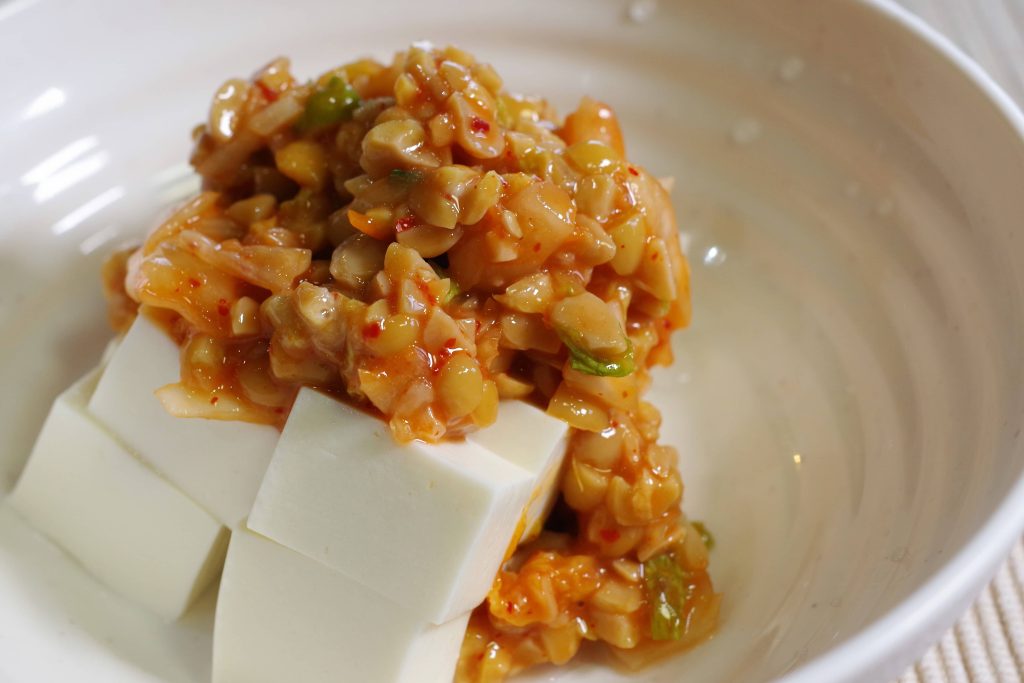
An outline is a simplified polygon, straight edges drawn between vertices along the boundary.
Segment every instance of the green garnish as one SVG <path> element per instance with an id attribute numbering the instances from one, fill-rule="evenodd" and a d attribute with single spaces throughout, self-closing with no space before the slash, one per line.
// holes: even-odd
<path id="1" fill-rule="evenodd" d="M 706 527 L 704 523 L 700 521 L 691 521 L 690 524 L 698 531 L 705 546 L 708 550 L 712 550 L 715 545 L 715 539 L 711 532 Z"/>
<path id="2" fill-rule="evenodd" d="M 572 334 L 561 330 L 557 330 L 559 336 L 568 349 L 571 368 L 583 373 L 597 376 L 624 377 L 633 373 L 635 369 L 633 346 L 630 340 L 626 339 L 627 349 L 621 356 L 615 359 L 600 359 L 585 349 L 574 339 Z"/>
<path id="3" fill-rule="evenodd" d="M 350 119 L 360 103 L 360 99 L 357 93 L 345 80 L 338 76 L 333 76 L 325 86 L 315 92 L 308 98 L 305 110 L 296 125 L 299 131 L 304 132 L 315 130 L 342 121 Z"/>
<path id="4" fill-rule="evenodd" d="M 410 186 L 419 183 L 423 177 L 423 173 L 419 171 L 400 169 L 391 169 L 389 176 L 389 180 L 396 184 L 404 186 Z"/>
<path id="5" fill-rule="evenodd" d="M 461 289 L 458 284 L 454 279 L 450 279 L 449 289 L 444 298 L 443 303 L 446 304 L 450 303 L 451 301 L 461 293 Z"/>
<path id="6" fill-rule="evenodd" d="M 450 277 L 446 269 L 431 259 L 426 260 L 439 279 L 449 279 L 449 288 L 442 300 L 442 304 L 448 304 L 457 296 L 463 292 L 456 281 Z"/>
<path id="7" fill-rule="evenodd" d="M 651 636 L 654 641 L 680 640 L 685 633 L 685 606 L 691 592 L 687 574 L 670 555 L 662 554 L 647 560 L 643 565 L 644 576 L 651 616 Z"/>

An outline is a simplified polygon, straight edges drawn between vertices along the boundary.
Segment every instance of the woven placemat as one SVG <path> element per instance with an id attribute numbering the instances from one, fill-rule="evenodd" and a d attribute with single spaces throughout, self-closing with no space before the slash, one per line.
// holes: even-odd
<path id="1" fill-rule="evenodd" d="M 1024 541 L 1019 541 L 995 579 L 968 612 L 920 661 L 900 678 L 898 683 L 1020 683 L 1024 680 Z M 972 57 L 1020 104 L 1024 104 L 1024 0 L 900 0 L 902 4 L 950 38 Z"/>
<path id="2" fill-rule="evenodd" d="M 966 615 L 913 667 L 900 678 L 898 683 L 1020 683 L 1024 678 L 1024 542 L 1018 542 L 1007 562 Z"/>

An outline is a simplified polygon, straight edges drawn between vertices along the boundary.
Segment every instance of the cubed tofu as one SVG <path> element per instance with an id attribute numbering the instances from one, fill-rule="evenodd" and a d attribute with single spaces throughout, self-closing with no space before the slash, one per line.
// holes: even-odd
<path id="1" fill-rule="evenodd" d="M 234 531 L 220 589 L 214 630 L 213 683 L 280 683 L 287 680 L 305 683 L 447 683 L 452 681 L 468 618 L 466 614 L 437 626 L 363 585 L 318 562 L 247 530 Z"/>
<path id="2" fill-rule="evenodd" d="M 536 484 L 534 475 L 470 440 L 429 445 L 419 442 L 397 445 L 386 424 L 313 389 L 301 389 L 249 517 L 249 528 L 342 573 L 438 625 L 471 610 L 486 596 Z"/>
<path id="3" fill-rule="evenodd" d="M 194 499 L 228 527 L 235 527 L 248 515 L 280 433 L 273 427 L 242 422 L 175 417 L 167 413 L 154 393 L 157 389 L 180 380 L 180 349 L 168 335 L 144 315 L 140 315 L 114 353 L 89 404 L 89 410 L 144 461 Z"/>
<path id="4" fill-rule="evenodd" d="M 468 435 L 467 440 L 482 446 L 528 471 L 534 476 L 535 484 L 521 527 L 522 536 L 512 542 L 525 542 L 533 539 L 539 534 L 557 496 L 559 476 L 567 449 L 569 430 L 568 424 L 525 402 L 516 400 L 509 400 L 500 402 L 497 419 L 493 425 Z"/>
<path id="5" fill-rule="evenodd" d="M 78 560 L 87 571 L 116 592 L 171 620 L 181 615 L 221 572 L 229 532 L 207 511 L 144 464 L 89 414 L 85 408 L 100 376 L 97 369 L 57 398 L 46 420 L 27 465 L 9 500 L 12 506 L 37 529 Z"/>

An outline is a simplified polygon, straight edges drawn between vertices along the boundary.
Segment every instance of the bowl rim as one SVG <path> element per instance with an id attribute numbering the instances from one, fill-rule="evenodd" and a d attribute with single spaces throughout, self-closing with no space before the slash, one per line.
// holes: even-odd
<path id="1" fill-rule="evenodd" d="M 995 510 L 966 544 L 921 585 L 881 617 L 838 644 L 776 679 L 777 683 L 818 683 L 822 681 L 845 682 L 862 681 L 866 674 L 876 671 L 887 661 L 921 656 L 918 651 L 920 636 L 940 623 L 945 630 L 949 607 L 970 594 L 972 604 L 979 584 L 986 584 L 1024 530 L 1024 475 L 1022 473 Z M 1024 149 L 1024 113 L 1001 86 L 975 61 L 950 39 L 895 0 L 856 0 L 864 7 L 892 25 L 922 41 L 934 50 L 937 58 L 960 73 L 992 103 L 1017 134 L 1018 141 Z M 1024 451 L 1024 442 L 1018 442 L 1014 449 L 1019 453 Z"/>
<path id="2" fill-rule="evenodd" d="M 775 683 L 850 683 L 863 680 L 866 675 L 887 663 L 917 658 L 921 635 L 941 624 L 944 630 L 951 606 L 971 595 L 990 579 L 993 571 L 1003 560 L 1024 529 L 1024 476 L 1023 472 L 991 514 L 959 551 L 948 558 L 934 574 L 876 620 L 792 670 L 777 677 Z M 854 0 L 860 5 L 891 25 L 933 49 L 937 62 L 957 72 L 994 105 L 1016 134 L 1018 144 L 1024 149 L 1024 113 L 1001 86 L 950 39 L 895 0 Z M 34 3 L 30 0 L 15 0 L 6 6 L 0 1 L 0 20 L 12 18 L 18 11 Z M 1011 449 L 1019 454 L 1024 450 L 1024 439 Z M 6 495 L 0 490 L 0 504 Z"/>

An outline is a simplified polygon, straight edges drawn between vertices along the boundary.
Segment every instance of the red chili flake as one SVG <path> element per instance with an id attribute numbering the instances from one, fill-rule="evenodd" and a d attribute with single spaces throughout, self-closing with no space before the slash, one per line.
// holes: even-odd
<path id="1" fill-rule="evenodd" d="M 261 81 L 257 81 L 256 85 L 260 90 L 266 99 L 272 102 L 277 100 L 279 96 L 279 93 L 269 87 Z"/>
<path id="2" fill-rule="evenodd" d="M 431 369 L 433 374 L 437 375 L 458 347 L 457 339 L 453 338 L 449 338 L 444 342 L 442 346 L 434 355 L 434 362 Z"/>
<path id="3" fill-rule="evenodd" d="M 230 307 L 225 299 L 219 299 L 217 306 L 217 310 L 220 315 L 225 316 L 229 315 L 230 311 Z"/>
<path id="4" fill-rule="evenodd" d="M 657 252 L 653 252 L 655 253 L 652 253 L 651 258 L 652 261 L 657 261 L 659 257 L 659 255 Z"/>
<path id="5" fill-rule="evenodd" d="M 382 324 L 378 321 L 374 321 L 363 327 L 363 335 L 365 339 L 376 339 L 382 334 Z"/>
<path id="6" fill-rule="evenodd" d="M 283 414 L 285 411 L 285 409 L 281 407 L 275 407 L 274 410 L 275 414 Z"/>
<path id="7" fill-rule="evenodd" d="M 515 603 L 512 601 L 507 601 L 506 606 L 507 610 L 509 613 L 513 613 L 516 611 L 515 607 Z"/>
<path id="8" fill-rule="evenodd" d="M 666 330 L 670 330 L 672 327 L 671 321 L 670 321 L 666 319 L 666 320 L 663 321 L 663 325 Z"/>
<path id="9" fill-rule="evenodd" d="M 424 297 L 431 303 L 435 305 L 439 302 L 436 296 L 434 296 L 429 287 L 425 282 L 416 279 L 415 284 L 417 288 Z"/>
<path id="10" fill-rule="evenodd" d="M 407 215 L 396 221 L 395 228 L 396 233 L 400 233 L 416 226 L 416 218 L 412 215 Z"/>
<path id="11" fill-rule="evenodd" d="M 201 282 L 198 280 L 194 278 L 189 278 L 188 283 L 193 289 L 197 288 L 201 286 Z"/>
<path id="12" fill-rule="evenodd" d="M 631 165 L 628 169 L 629 173 L 635 176 L 639 176 L 639 172 L 633 167 Z"/>
<path id="13" fill-rule="evenodd" d="M 617 541 L 621 537 L 621 533 L 615 529 L 601 529 L 600 534 L 601 538 L 607 543 L 613 543 Z"/>
<path id="14" fill-rule="evenodd" d="M 212 405 L 216 405 L 219 401 L 219 397 L 215 396 L 212 396 L 210 400 L 210 404 Z"/>
<path id="15" fill-rule="evenodd" d="M 533 246 L 533 250 L 534 252 L 538 252 L 541 250 L 541 246 L 540 243 L 535 243 Z"/>
<path id="16" fill-rule="evenodd" d="M 478 117 L 473 117 L 470 124 L 470 129 L 476 133 L 484 134 L 490 130 L 490 124 L 486 121 Z"/>

